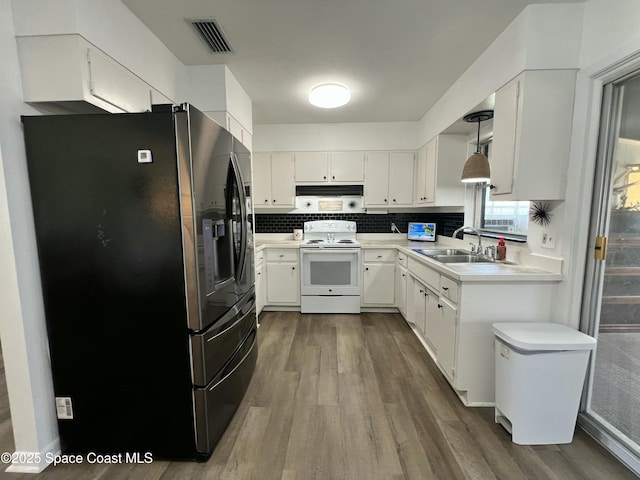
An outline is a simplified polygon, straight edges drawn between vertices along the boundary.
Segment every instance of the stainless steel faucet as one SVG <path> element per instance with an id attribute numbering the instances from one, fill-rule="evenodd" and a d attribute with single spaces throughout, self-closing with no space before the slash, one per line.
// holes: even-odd
<path id="1" fill-rule="evenodd" d="M 468 226 L 462 226 L 454 231 L 452 237 L 455 238 L 458 233 L 465 230 L 466 229 L 470 230 L 477 235 L 478 239 L 478 245 L 476 249 L 471 249 L 471 253 L 473 253 L 482 254 L 483 250 L 482 249 L 481 236 L 480 232 L 476 229 L 472 227 Z"/>

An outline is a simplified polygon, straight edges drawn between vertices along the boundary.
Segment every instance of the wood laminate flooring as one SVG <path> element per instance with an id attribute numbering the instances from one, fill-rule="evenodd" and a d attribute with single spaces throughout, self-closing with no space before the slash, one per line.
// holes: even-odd
<path id="1" fill-rule="evenodd" d="M 465 408 L 399 314 L 366 313 L 361 315 L 310 315 L 291 312 L 267 312 L 260 317 L 258 367 L 243 402 L 210 460 L 205 463 L 155 461 L 148 465 L 91 465 L 50 467 L 39 475 L 1 473 L 0 478 L 12 480 L 124 480 L 129 479 L 162 480 L 187 479 L 200 480 L 251 479 L 270 480 L 319 479 L 326 480 L 475 479 L 480 480 L 503 479 L 632 479 L 637 478 L 582 431 L 577 429 L 573 443 L 568 445 L 522 446 L 513 444 L 507 432 L 493 421 L 493 408 Z M 8 419 L 1 415 L 0 451 L 12 451 L 11 429 L 6 427 Z"/>

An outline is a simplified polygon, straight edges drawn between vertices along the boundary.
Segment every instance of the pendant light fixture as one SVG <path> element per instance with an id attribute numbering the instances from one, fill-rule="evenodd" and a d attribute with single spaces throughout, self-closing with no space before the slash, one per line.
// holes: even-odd
<path id="1" fill-rule="evenodd" d="M 477 150 L 467 159 L 462 172 L 461 181 L 466 183 L 481 182 L 488 182 L 490 179 L 490 165 L 487 157 L 481 152 L 480 145 L 480 122 L 494 118 L 492 110 L 485 110 L 472 113 L 462 118 L 467 122 L 478 122 L 477 135 Z"/>

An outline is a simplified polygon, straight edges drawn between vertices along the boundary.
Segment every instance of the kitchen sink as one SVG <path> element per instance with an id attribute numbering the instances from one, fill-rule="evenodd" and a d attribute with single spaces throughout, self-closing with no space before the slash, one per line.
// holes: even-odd
<path id="1" fill-rule="evenodd" d="M 478 255 L 464 254 L 455 254 L 453 255 L 440 255 L 433 257 L 435 261 L 436 260 L 443 263 L 495 263 L 495 261 L 489 257 L 482 256 Z"/>
<path id="2" fill-rule="evenodd" d="M 514 265 L 514 262 L 504 261 L 498 261 L 489 257 L 481 255 L 461 254 L 462 255 L 455 254 L 457 255 L 443 255 L 432 257 L 433 259 L 442 263 L 496 263 L 506 265 Z"/>
<path id="3" fill-rule="evenodd" d="M 430 249 L 420 249 L 414 248 L 413 250 L 418 253 L 430 257 L 440 256 L 465 255 L 469 255 L 469 252 L 465 250 L 455 249 L 440 249 L 436 248 Z"/>

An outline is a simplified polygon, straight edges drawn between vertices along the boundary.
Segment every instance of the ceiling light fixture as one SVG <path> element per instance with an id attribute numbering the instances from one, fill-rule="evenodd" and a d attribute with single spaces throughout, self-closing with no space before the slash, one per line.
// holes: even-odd
<path id="1" fill-rule="evenodd" d="M 336 108 L 345 105 L 350 101 L 351 97 L 349 89 L 343 85 L 335 83 L 325 83 L 313 87 L 309 94 L 309 102 L 313 105 L 322 108 Z"/>
<path id="2" fill-rule="evenodd" d="M 488 182 L 490 179 L 490 165 L 487 157 L 481 153 L 480 144 L 480 122 L 493 118 L 493 110 L 485 110 L 466 115 L 463 119 L 467 122 L 478 122 L 477 137 L 477 150 L 467 159 L 462 172 L 461 181 L 466 183 L 479 182 Z"/>

